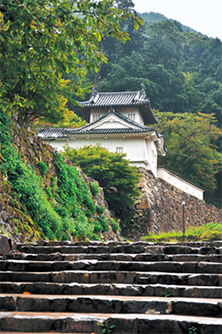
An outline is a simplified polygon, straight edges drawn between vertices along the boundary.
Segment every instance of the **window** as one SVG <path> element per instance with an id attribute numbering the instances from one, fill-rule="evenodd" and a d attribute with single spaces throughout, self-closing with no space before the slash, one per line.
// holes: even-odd
<path id="1" fill-rule="evenodd" d="M 94 114 L 93 117 L 93 121 L 95 121 L 100 118 L 100 115 L 98 114 Z"/>
<path id="2" fill-rule="evenodd" d="M 128 114 L 128 118 L 134 121 L 135 121 L 135 113 L 130 113 L 132 114 Z"/>
<path id="3" fill-rule="evenodd" d="M 116 147 L 116 153 L 123 153 L 123 147 Z"/>

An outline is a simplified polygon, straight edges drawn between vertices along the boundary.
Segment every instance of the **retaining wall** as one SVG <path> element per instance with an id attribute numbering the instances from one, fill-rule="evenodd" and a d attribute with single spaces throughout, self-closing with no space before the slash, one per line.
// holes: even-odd
<path id="1" fill-rule="evenodd" d="M 126 233 L 127 237 L 134 239 L 147 235 L 150 232 L 158 233 L 176 230 L 182 230 L 183 218 L 183 212 L 182 201 L 185 201 L 185 227 L 194 226 L 199 226 L 211 222 L 215 222 L 222 223 L 222 210 L 215 207 L 215 206 L 207 204 L 204 200 L 200 200 L 191 195 L 187 194 L 163 180 L 155 177 L 152 173 L 143 168 L 138 168 L 138 172 L 142 174 L 137 186 L 140 192 L 140 196 L 136 200 L 132 210 L 132 216 L 128 232 Z"/>

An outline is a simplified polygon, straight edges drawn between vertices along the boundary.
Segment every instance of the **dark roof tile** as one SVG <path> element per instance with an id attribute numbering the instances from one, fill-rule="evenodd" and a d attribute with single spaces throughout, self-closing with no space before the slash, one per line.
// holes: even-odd
<path id="1" fill-rule="evenodd" d="M 122 106 L 143 104 L 149 102 L 149 99 L 146 98 L 146 94 L 145 91 L 141 90 L 142 91 L 114 92 L 99 92 L 95 95 L 93 95 L 89 101 L 81 102 L 79 102 L 79 104 L 85 107 L 91 107 L 112 106 Z"/>

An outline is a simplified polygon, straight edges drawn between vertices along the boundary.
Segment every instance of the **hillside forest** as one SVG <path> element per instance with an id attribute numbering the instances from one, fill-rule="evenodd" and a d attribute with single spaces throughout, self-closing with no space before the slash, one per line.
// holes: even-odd
<path id="1" fill-rule="evenodd" d="M 100 46 L 107 58 L 107 63 L 102 64 L 99 73 L 92 74 L 91 79 L 98 91 L 123 91 L 140 89 L 141 82 L 145 84 L 147 95 L 150 99 L 152 107 L 159 119 L 158 129 L 165 135 L 168 154 L 160 159 L 159 163 L 166 166 L 179 174 L 204 188 L 206 192 L 205 197 L 208 202 L 222 206 L 221 195 L 222 181 L 221 177 L 222 155 L 222 139 L 221 135 L 222 123 L 222 42 L 218 39 L 213 39 L 200 34 L 176 21 L 168 20 L 159 13 L 147 13 L 139 14 L 145 24 L 135 31 L 132 20 L 128 20 L 123 24 L 123 28 L 129 35 L 131 39 L 124 44 L 105 38 L 100 42 Z"/>
<path id="2" fill-rule="evenodd" d="M 11 214 L 7 221 L 15 236 L 19 234 L 28 240 L 40 237 L 62 239 L 67 239 L 71 235 L 75 238 L 100 240 L 101 233 L 118 232 L 118 222 L 105 213 L 96 198 L 99 194 L 98 186 L 85 180 L 81 173 L 56 152 L 52 152 L 35 135 L 35 128 L 40 126 L 61 127 L 78 127 L 84 125 L 84 121 L 77 112 L 77 101 L 88 99 L 93 88 L 102 91 L 117 91 L 138 90 L 143 82 L 154 112 L 159 119 L 158 128 L 165 135 L 168 154 L 158 162 L 206 189 L 206 201 L 221 206 L 222 126 L 222 42 L 218 39 L 208 38 L 177 22 L 168 20 L 160 14 L 152 13 L 139 14 L 134 11 L 132 0 L 102 0 L 98 2 L 91 0 L 56 0 L 52 2 L 48 0 L 21 0 L 13 1 L 3 0 L 0 4 L 0 202 L 0 219 L 4 219 L 6 206 Z"/>

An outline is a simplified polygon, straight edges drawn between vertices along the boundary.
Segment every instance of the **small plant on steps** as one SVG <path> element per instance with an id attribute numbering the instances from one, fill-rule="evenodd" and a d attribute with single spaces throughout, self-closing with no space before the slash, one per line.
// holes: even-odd
<path id="1" fill-rule="evenodd" d="M 112 333 L 115 327 L 115 325 L 108 325 L 108 323 L 106 322 L 103 323 L 99 325 L 102 327 L 102 332 L 103 334 L 107 334 Z"/>
<path id="2" fill-rule="evenodd" d="M 189 334 L 197 334 L 197 328 L 194 326 L 193 326 L 189 328 L 188 331 Z"/>

